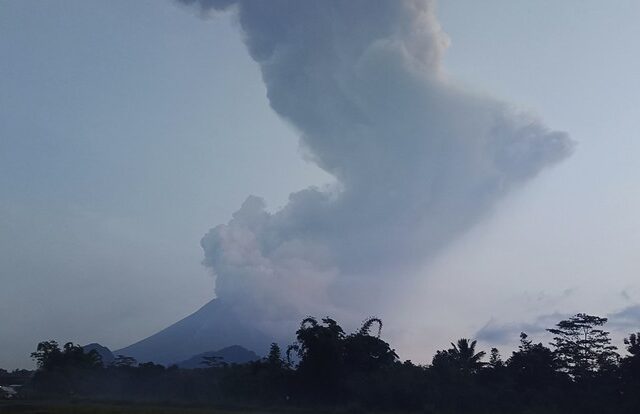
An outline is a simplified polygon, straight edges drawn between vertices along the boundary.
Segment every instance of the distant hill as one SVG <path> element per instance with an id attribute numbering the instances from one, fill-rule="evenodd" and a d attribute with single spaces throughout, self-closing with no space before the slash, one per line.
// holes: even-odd
<path id="1" fill-rule="evenodd" d="M 240 345 L 254 351 L 259 355 L 266 355 L 272 339 L 249 325 L 238 320 L 225 302 L 215 298 L 196 312 L 163 330 L 130 346 L 114 351 L 114 353 L 134 357 L 139 362 L 146 362 L 150 361 L 166 365 L 189 360 L 195 355 L 206 353 L 216 349 L 221 349 L 235 345 Z"/>
<path id="2" fill-rule="evenodd" d="M 234 345 L 216 351 L 201 353 L 177 364 L 181 368 L 186 368 L 190 369 L 197 368 L 203 368 L 207 366 L 202 363 L 205 357 L 219 357 L 221 362 L 224 362 L 229 364 L 234 363 L 240 364 L 261 359 L 256 353 L 238 345 Z"/>
<path id="3" fill-rule="evenodd" d="M 87 353 L 94 350 L 101 356 L 103 364 L 106 366 L 111 364 L 115 359 L 114 355 L 109 348 L 103 346 L 97 343 L 92 343 L 82 347 L 85 353 Z"/>

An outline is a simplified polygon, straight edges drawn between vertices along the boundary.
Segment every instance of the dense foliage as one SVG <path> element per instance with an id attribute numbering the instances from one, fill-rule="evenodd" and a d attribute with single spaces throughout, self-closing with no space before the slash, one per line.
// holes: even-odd
<path id="1" fill-rule="evenodd" d="M 486 353 L 476 349 L 477 341 L 461 338 L 448 349 L 437 352 L 429 366 L 416 365 L 409 361 L 401 362 L 389 344 L 380 338 L 382 322 L 374 317 L 366 321 L 360 330 L 348 335 L 334 319 L 305 318 L 296 334 L 297 341 L 284 352 L 274 343 L 267 357 L 262 360 L 240 365 L 209 358 L 203 361 L 203 369 L 186 369 L 137 362 L 131 358 L 120 356 L 105 368 L 95 352 L 86 353 L 77 345 L 67 344 L 61 349 L 54 341 L 42 342 L 32 355 L 38 364 L 38 369 L 23 392 L 25 396 L 47 398 L 76 397 L 98 399 L 283 407 L 288 406 L 342 407 L 357 411 L 398 411 L 432 413 L 640 413 L 640 333 L 630 335 L 625 341 L 627 355 L 621 358 L 610 343 L 609 333 L 603 330 L 606 319 L 580 313 L 548 330 L 555 336 L 550 348 L 540 343 L 533 343 L 525 333 L 521 334 L 519 347 L 504 361 L 495 347 L 485 363 Z"/>

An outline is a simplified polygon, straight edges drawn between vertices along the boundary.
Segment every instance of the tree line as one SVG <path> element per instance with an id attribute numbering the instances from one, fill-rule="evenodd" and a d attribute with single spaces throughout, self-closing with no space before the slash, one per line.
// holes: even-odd
<path id="1" fill-rule="evenodd" d="M 229 364 L 215 357 L 204 358 L 200 369 L 182 369 L 175 366 L 166 367 L 152 363 L 139 363 L 130 357 L 120 356 L 105 367 L 96 351 L 85 352 L 82 347 L 69 343 L 61 347 L 54 341 L 41 342 L 32 356 L 39 367 L 24 389 L 22 394 L 28 398 L 79 398 L 271 407 L 342 407 L 354 412 L 393 411 L 433 413 L 638 413 L 640 409 L 640 333 L 631 334 L 624 341 L 626 354 L 621 357 L 604 327 L 608 319 L 585 314 L 578 314 L 547 330 L 554 336 L 551 344 L 536 343 L 525 333 L 521 333 L 519 347 L 505 360 L 494 347 L 488 354 L 477 349 L 477 341 L 464 338 L 437 352 L 430 364 L 422 365 L 400 360 L 394 349 L 381 338 L 382 321 L 376 318 L 367 319 L 359 330 L 348 334 L 333 318 L 305 318 L 296 333 L 296 342 L 283 350 L 275 342 L 264 359 L 244 364 Z"/>

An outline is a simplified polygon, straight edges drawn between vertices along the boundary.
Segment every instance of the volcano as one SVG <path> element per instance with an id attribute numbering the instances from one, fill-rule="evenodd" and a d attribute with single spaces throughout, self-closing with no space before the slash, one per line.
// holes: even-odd
<path id="1" fill-rule="evenodd" d="M 149 337 L 124 348 L 114 351 L 114 355 L 124 355 L 136 358 L 137 362 L 152 362 L 167 365 L 186 360 L 195 355 L 212 351 L 235 345 L 239 345 L 260 355 L 266 354 L 273 339 L 238 319 L 225 302 L 219 299 L 214 299 L 206 304 L 194 313 Z"/>

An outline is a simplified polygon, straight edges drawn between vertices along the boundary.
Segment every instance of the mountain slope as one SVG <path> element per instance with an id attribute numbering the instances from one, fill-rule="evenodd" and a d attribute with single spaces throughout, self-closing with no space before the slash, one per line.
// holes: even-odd
<path id="1" fill-rule="evenodd" d="M 92 351 L 96 351 L 100 355 L 103 365 L 106 366 L 110 365 L 114 361 L 115 357 L 109 348 L 103 346 L 97 343 L 92 343 L 82 347 L 84 352 L 88 353 Z"/>
<path id="2" fill-rule="evenodd" d="M 202 363 L 205 357 L 219 357 L 221 362 L 230 364 L 235 363 L 239 364 L 257 360 L 261 358 L 256 353 L 238 345 L 234 345 L 216 351 L 201 353 L 177 364 L 181 368 L 193 369 L 194 368 L 203 368 L 207 366 Z"/>
<path id="3" fill-rule="evenodd" d="M 124 348 L 114 351 L 116 355 L 120 354 L 133 357 L 140 362 L 152 361 L 156 363 L 169 364 L 184 361 L 198 354 L 209 352 L 213 349 L 220 349 L 234 345 L 239 345 L 263 355 L 267 352 L 271 339 L 257 330 L 238 320 L 223 301 L 214 299 L 192 314 L 163 330 L 145 339 Z"/>

